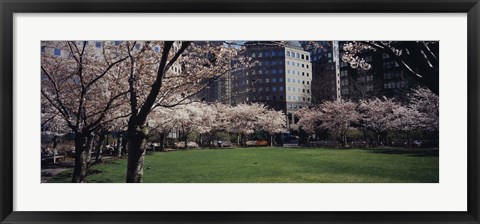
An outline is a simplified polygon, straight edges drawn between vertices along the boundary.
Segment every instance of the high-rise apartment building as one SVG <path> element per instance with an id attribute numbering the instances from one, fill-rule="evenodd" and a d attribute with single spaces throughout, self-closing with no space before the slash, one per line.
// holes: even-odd
<path id="1" fill-rule="evenodd" d="M 294 112 L 310 104 L 312 99 L 311 98 L 312 69 L 310 61 L 310 53 L 304 50 L 299 41 L 278 42 L 280 41 L 250 41 L 245 43 L 247 55 L 252 58 L 254 62 L 253 66 L 246 69 L 236 71 L 231 74 L 231 83 L 233 104 L 244 102 L 261 102 L 274 109 L 284 111 L 287 115 L 289 128 L 298 129 L 297 123 L 299 119 L 295 117 Z"/>
<path id="2" fill-rule="evenodd" d="M 318 104 L 324 101 L 341 100 L 340 73 L 339 42 L 337 41 L 301 41 L 302 45 L 306 51 L 310 52 L 311 56 L 312 70 L 312 84 L 311 88 L 312 92 L 312 104 Z"/>

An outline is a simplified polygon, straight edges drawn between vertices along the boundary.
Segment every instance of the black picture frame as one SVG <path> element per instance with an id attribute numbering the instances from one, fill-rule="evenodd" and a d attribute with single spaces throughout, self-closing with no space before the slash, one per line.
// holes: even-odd
<path id="1" fill-rule="evenodd" d="M 97 1 L 89 0 L 0 0 L 2 22 L 1 27 L 1 59 L 0 63 L 1 103 L 0 117 L 1 131 L 0 140 L 1 144 L 0 159 L 0 219 L 4 223 L 238 223 L 391 223 L 480 223 L 479 190 L 479 137 L 478 133 L 479 93 L 479 23 L 480 5 L 478 0 L 340 0 L 333 1 L 329 0 L 232 0 L 228 1 L 214 0 L 101 0 Z M 468 148 L 468 212 L 233 212 L 64 212 L 25 212 L 13 211 L 13 196 L 14 191 L 13 180 L 13 119 L 13 13 L 83 13 L 125 13 L 129 12 L 142 13 L 205 13 L 262 13 L 287 12 L 304 13 L 311 12 L 340 13 L 468 13 Z"/>

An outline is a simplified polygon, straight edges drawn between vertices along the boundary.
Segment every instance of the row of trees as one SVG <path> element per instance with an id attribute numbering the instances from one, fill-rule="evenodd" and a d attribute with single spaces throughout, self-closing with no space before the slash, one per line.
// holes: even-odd
<path id="1" fill-rule="evenodd" d="M 296 113 L 300 118 L 298 125 L 307 133 L 312 134 L 321 129 L 327 130 L 335 134 L 341 140 L 342 146 L 347 143 L 347 133 L 354 128 L 373 131 L 376 135 L 377 139 L 377 143 L 380 142 L 380 136 L 391 131 L 401 131 L 406 133 L 408 137 L 408 145 L 411 145 L 410 134 L 414 130 L 438 131 L 439 121 L 439 97 L 426 88 L 416 88 L 409 97 L 409 103 L 405 104 L 397 102 L 393 99 L 383 98 L 375 98 L 361 101 L 357 103 L 349 101 L 327 101 L 316 107 L 302 109 Z"/>
<path id="2" fill-rule="evenodd" d="M 162 136 L 162 142 L 169 132 L 173 130 L 178 130 L 183 136 L 186 148 L 188 141 L 188 135 L 194 132 L 205 135 L 212 135 L 220 131 L 237 135 L 237 145 L 242 145 L 241 140 L 243 136 L 251 134 L 257 131 L 266 131 L 270 136 L 270 141 L 273 145 L 273 136 L 274 134 L 286 131 L 286 115 L 282 112 L 267 108 L 265 105 L 257 103 L 247 104 L 242 103 L 235 106 L 217 103 L 218 104 L 209 104 L 196 102 L 191 103 L 170 108 L 161 107 L 153 111 L 148 121 L 151 130 L 154 130 Z"/>

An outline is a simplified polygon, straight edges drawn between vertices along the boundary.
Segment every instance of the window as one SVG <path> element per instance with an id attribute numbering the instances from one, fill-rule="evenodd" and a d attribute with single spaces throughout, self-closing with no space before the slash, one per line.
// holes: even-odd
<path id="1" fill-rule="evenodd" d="M 283 65 L 284 62 L 283 61 L 279 61 L 279 65 Z"/>
<path id="2" fill-rule="evenodd" d="M 299 58 L 300 58 L 300 54 L 298 53 L 296 53 L 296 57 Z"/>
<path id="3" fill-rule="evenodd" d="M 282 83 L 283 83 L 284 79 L 283 78 L 279 78 L 279 82 Z"/>
<path id="4" fill-rule="evenodd" d="M 265 57 L 269 57 L 270 55 L 269 51 L 265 51 Z"/>
<path id="5" fill-rule="evenodd" d="M 290 74 L 290 70 L 287 70 L 287 73 Z"/>
<path id="6" fill-rule="evenodd" d="M 44 53 L 45 51 L 45 46 L 41 46 L 41 52 Z"/>
<path id="7" fill-rule="evenodd" d="M 160 48 L 158 46 L 154 48 L 155 53 L 156 52 L 159 52 Z"/>
<path id="8" fill-rule="evenodd" d="M 284 89 L 284 87 L 282 86 L 278 88 L 280 89 L 278 90 L 283 91 Z"/>
<path id="9" fill-rule="evenodd" d="M 279 71 L 279 74 L 283 74 L 284 72 L 283 68 L 282 70 L 281 68 Z"/>
<path id="10" fill-rule="evenodd" d="M 290 61 L 287 61 L 287 65 L 290 65 Z"/>
<path id="11" fill-rule="evenodd" d="M 306 68 L 309 68 L 309 65 L 307 63 Z"/>
<path id="12" fill-rule="evenodd" d="M 290 87 L 289 87 L 287 87 L 287 91 L 289 91 L 290 93 L 291 89 Z M 289 97 L 289 99 L 290 99 L 290 98 Z"/>
<path id="13" fill-rule="evenodd" d="M 283 50 L 281 50 L 278 52 L 279 56 L 283 56 Z"/>
<path id="14" fill-rule="evenodd" d="M 101 48 L 102 46 L 102 42 L 97 42 L 99 41 L 95 42 L 95 47 L 97 48 Z"/>
<path id="15" fill-rule="evenodd" d="M 295 83 L 295 79 L 292 79 L 292 82 Z"/>
<path id="16" fill-rule="evenodd" d="M 297 79 L 297 83 L 300 83 L 300 79 Z"/>
<path id="17" fill-rule="evenodd" d="M 302 84 L 305 84 L 305 81 L 302 81 Z"/>
<path id="18" fill-rule="evenodd" d="M 302 76 L 305 76 L 305 74 L 306 73 L 302 72 Z"/>
<path id="19" fill-rule="evenodd" d="M 290 51 L 286 51 L 286 54 L 289 58 L 290 54 Z"/>
<path id="20" fill-rule="evenodd" d="M 297 75 L 300 75 L 300 71 L 297 71 Z"/>
<path id="21" fill-rule="evenodd" d="M 61 49 L 57 48 L 55 48 L 54 51 L 54 55 L 56 56 L 60 56 L 61 54 Z"/>
<path id="22" fill-rule="evenodd" d="M 270 90 L 270 88 L 269 87 L 265 87 L 266 92 L 269 92 Z"/>
<path id="23" fill-rule="evenodd" d="M 251 56 L 253 58 L 257 57 L 256 56 L 255 52 L 253 52 Z"/>
<path id="24" fill-rule="evenodd" d="M 135 49 L 139 50 L 140 48 L 140 44 L 137 43 L 135 46 Z"/>
<path id="25" fill-rule="evenodd" d="M 274 83 L 277 81 L 276 78 L 273 78 L 272 81 Z"/>
<path id="26" fill-rule="evenodd" d="M 272 65 L 276 65 L 276 61 L 272 61 L 271 65 L 272 63 Z"/>
<path id="27" fill-rule="evenodd" d="M 259 52 L 258 55 L 258 57 L 262 57 L 262 52 Z"/>
<path id="28" fill-rule="evenodd" d="M 308 80 L 307 83 L 308 86 L 310 84 Z"/>
<path id="29" fill-rule="evenodd" d="M 277 56 L 276 55 L 275 51 L 272 51 L 271 56 L 273 57 Z"/>
<path id="30" fill-rule="evenodd" d="M 269 79 L 267 77 L 265 80 L 265 83 L 269 83 Z"/>
<path id="31" fill-rule="evenodd" d="M 287 82 L 290 82 L 290 78 L 287 78 Z"/>
<path id="32" fill-rule="evenodd" d="M 306 56 L 306 60 L 308 61 L 309 60 L 309 56 L 307 54 Z M 307 67 L 308 69 L 308 66 Z"/>
<path id="33" fill-rule="evenodd" d="M 307 73 L 307 77 L 309 77 L 309 73 Z"/>
<path id="34" fill-rule="evenodd" d="M 301 64 L 297 63 L 297 67 L 300 67 L 300 65 Z"/>
<path id="35" fill-rule="evenodd" d="M 277 90 L 277 88 L 276 87 L 272 87 L 272 91 L 276 92 Z"/>
<path id="36" fill-rule="evenodd" d="M 268 66 L 270 65 L 270 62 L 269 61 L 265 61 L 265 65 Z"/>
<path id="37" fill-rule="evenodd" d="M 277 72 L 276 68 L 275 70 L 274 68 L 272 71 L 272 74 L 276 74 Z"/>

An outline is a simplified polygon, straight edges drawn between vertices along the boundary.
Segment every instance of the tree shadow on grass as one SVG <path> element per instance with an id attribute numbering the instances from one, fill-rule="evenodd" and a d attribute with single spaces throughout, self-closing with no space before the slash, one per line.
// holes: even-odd
<path id="1" fill-rule="evenodd" d="M 368 149 L 363 149 L 371 153 L 390 154 L 403 155 L 407 155 L 413 157 L 437 157 L 439 156 L 439 152 L 438 148 L 431 148 L 427 149 L 419 148 L 408 149 L 402 148 L 380 148 L 370 149 L 366 148 Z"/>

